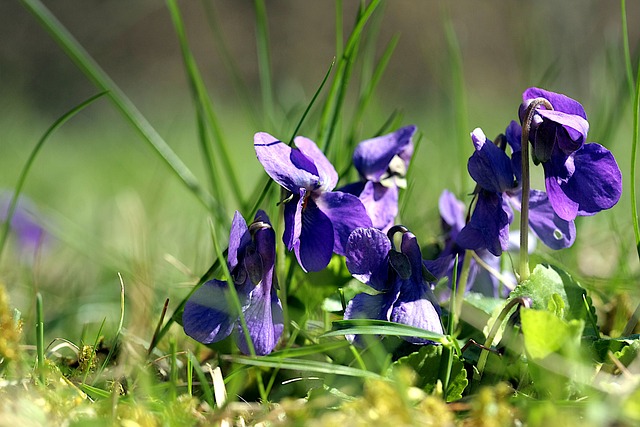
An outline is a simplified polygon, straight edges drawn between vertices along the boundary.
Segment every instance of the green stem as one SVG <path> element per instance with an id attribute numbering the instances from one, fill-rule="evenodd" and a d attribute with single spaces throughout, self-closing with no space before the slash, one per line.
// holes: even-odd
<path id="1" fill-rule="evenodd" d="M 453 326 L 454 328 L 457 327 L 457 320 L 460 319 L 465 294 L 470 270 L 471 260 L 473 257 L 473 250 L 466 250 L 460 275 L 460 277 L 456 286 L 455 295 L 455 322 Z M 453 332 L 449 331 L 447 332 L 450 334 Z"/>
<path id="2" fill-rule="evenodd" d="M 488 335 L 479 357 L 477 367 L 477 371 L 474 375 L 474 379 L 478 382 L 481 378 L 488 358 L 488 351 L 487 349 L 491 347 L 501 325 L 506 317 L 516 305 L 528 307 L 530 306 L 530 301 L 528 298 L 518 297 L 507 302 L 507 303 L 495 321 Z"/>
<path id="3" fill-rule="evenodd" d="M 552 105 L 545 98 L 535 98 L 529 105 L 525 113 L 525 119 L 522 124 L 521 149 L 521 170 L 522 174 L 521 181 L 522 192 L 521 199 L 520 238 L 519 282 L 526 280 L 530 275 L 528 251 L 528 230 L 530 183 L 529 160 L 529 133 L 531 128 L 531 124 L 537 107 L 544 106 L 549 110 L 553 110 Z"/>

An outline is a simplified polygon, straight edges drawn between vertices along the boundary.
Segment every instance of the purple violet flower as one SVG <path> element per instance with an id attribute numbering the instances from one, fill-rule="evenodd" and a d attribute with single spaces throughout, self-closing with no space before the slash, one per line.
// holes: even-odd
<path id="1" fill-rule="evenodd" d="M 248 226 L 240 213 L 236 211 L 233 220 L 229 239 L 228 266 L 238 294 L 250 337 L 257 355 L 269 354 L 275 347 L 283 331 L 284 324 L 281 304 L 276 294 L 276 287 L 274 271 L 275 259 L 275 233 L 265 212 L 259 210 L 252 225 Z M 219 341 L 227 337 L 234 331 L 237 345 L 244 354 L 250 353 L 240 322 L 239 317 L 228 298 L 229 289 L 226 281 L 212 280 L 205 283 L 192 294 L 185 306 L 183 316 L 183 324 L 185 333 L 200 342 L 207 344 Z"/>
<path id="2" fill-rule="evenodd" d="M 456 241 L 462 248 L 476 250 L 487 249 L 491 254 L 498 256 L 509 247 L 509 226 L 513 217 L 512 207 L 519 210 L 521 190 L 519 184 L 521 172 L 517 166 L 521 152 L 517 124 L 513 121 L 506 130 L 507 135 L 501 143 L 505 146 L 500 147 L 487 139 L 481 129 L 475 129 L 471 135 L 476 150 L 468 162 L 468 171 L 477 184 L 476 192 L 477 202 L 468 224 L 459 232 Z M 571 246 L 575 239 L 575 225 L 572 220 L 564 220 L 552 208 L 546 193 L 536 190 L 530 190 L 529 225 L 532 231 L 540 240 L 553 249 L 559 249 Z M 505 152 L 507 142 L 513 151 L 511 160 Z"/>
<path id="3" fill-rule="evenodd" d="M 356 147 L 353 157 L 353 162 L 361 177 L 362 181 L 344 186 L 341 190 L 359 197 L 372 221 L 372 226 L 385 232 L 393 225 L 398 212 L 398 198 L 399 188 L 406 188 L 405 176 L 413 153 L 413 145 L 412 138 L 416 131 L 416 126 L 411 125 L 402 128 L 392 133 L 363 141 Z"/>
<path id="4" fill-rule="evenodd" d="M 450 285 L 453 280 L 453 272 L 456 254 L 458 257 L 458 266 L 457 277 L 460 277 L 466 250 L 457 244 L 457 236 L 465 225 L 466 206 L 456 198 L 454 194 L 444 189 L 439 199 L 439 208 L 443 229 L 445 233 L 444 248 L 436 260 L 423 260 L 427 269 L 437 278 L 448 277 Z M 475 259 L 471 259 L 470 264 L 466 290 L 476 292 L 491 297 L 498 298 L 506 295 L 509 290 L 500 285 L 500 281 L 477 263 Z M 475 252 L 487 265 L 495 270 L 500 272 L 500 257 L 495 256 L 485 249 L 479 249 Z M 437 293 L 438 301 L 447 301 L 450 296 L 450 287 L 446 290 Z"/>
<path id="5" fill-rule="evenodd" d="M 12 217 L 9 225 L 16 237 L 18 245 L 21 251 L 26 254 L 33 254 L 46 243 L 50 236 L 46 232 L 43 227 L 39 224 L 36 207 L 30 199 L 20 195 L 18 200 Z M 0 224 L 6 221 L 12 197 L 9 191 L 0 193 Z"/>
<path id="6" fill-rule="evenodd" d="M 542 105 L 536 109 L 532 122 L 529 137 L 533 147 L 533 159 L 536 164 L 542 163 L 544 169 L 546 189 L 550 203 L 557 215 L 564 220 L 571 221 L 577 216 L 589 216 L 614 206 L 619 200 L 622 190 L 622 178 L 620 170 L 611 152 L 598 143 L 585 143 L 589 126 L 584 108 L 576 101 L 563 95 L 536 88 L 529 88 L 523 94 L 523 102 L 520 107 L 520 121 L 525 120 L 524 113 L 535 98 L 544 98 L 553 106 L 553 110 L 548 110 Z"/>
<path id="7" fill-rule="evenodd" d="M 348 237 L 356 227 L 371 227 L 371 221 L 361 201 L 354 195 L 334 190 L 338 180 L 338 175 L 333 166 L 312 140 L 302 137 L 296 137 L 294 141 L 297 148 L 293 148 L 266 133 L 257 133 L 254 138 L 254 145 L 258 159 L 270 177 L 293 195 L 285 203 L 284 214 L 285 226 L 283 240 L 289 250 L 294 250 L 299 263 L 305 271 L 320 271 L 328 265 L 333 252 L 344 256 Z"/>
<path id="8" fill-rule="evenodd" d="M 444 333 L 440 320 L 440 310 L 430 286 L 423 277 L 423 268 L 421 252 L 415 236 L 404 228 L 400 252 L 396 251 L 386 234 L 375 228 L 358 228 L 352 232 L 348 240 L 346 254 L 346 264 L 353 277 L 372 287 L 378 293 L 374 295 L 362 293 L 355 296 L 349 303 L 345 311 L 345 319 L 361 318 L 383 320 L 409 325 L 438 333 Z M 416 344 L 431 344 L 431 341 L 412 337 L 403 337 L 406 341 Z"/>

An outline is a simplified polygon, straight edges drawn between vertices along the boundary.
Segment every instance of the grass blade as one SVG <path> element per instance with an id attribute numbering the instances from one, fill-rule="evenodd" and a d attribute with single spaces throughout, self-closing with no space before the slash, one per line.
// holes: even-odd
<path id="1" fill-rule="evenodd" d="M 254 366 L 293 370 L 297 370 L 305 372 L 314 372 L 364 378 L 383 379 L 381 376 L 373 372 L 363 370 L 356 368 L 324 362 L 302 359 L 285 358 L 268 356 L 263 356 L 259 358 L 255 358 L 246 356 L 222 356 L 222 358 L 236 363 Z"/>
<path id="2" fill-rule="evenodd" d="M 268 28 L 268 22 L 266 10 L 266 6 L 264 0 L 255 0 L 254 4 L 256 15 L 256 36 L 259 74 L 262 94 L 263 108 L 263 113 L 266 118 L 269 125 L 273 122 L 271 112 L 275 106 L 273 97 L 271 71 Z"/>
<path id="3" fill-rule="evenodd" d="M 355 59 L 357 50 L 365 25 L 375 10 L 380 5 L 380 0 L 373 0 L 361 13 L 351 34 L 347 42 L 344 53 L 340 58 L 338 62 L 338 68 L 330 90 L 329 95 L 322 113 L 320 124 L 320 141 L 319 146 L 322 147 L 322 151 L 326 154 L 328 151 L 346 95 L 346 90 Z"/>
<path id="4" fill-rule="evenodd" d="M 242 204 L 242 190 L 231 162 L 223 137 L 220 123 L 213 109 L 212 103 L 203 80 L 188 43 L 184 25 L 176 0 L 167 0 L 168 7 L 180 45 L 184 65 L 189 81 L 192 94 L 198 115 L 202 121 L 210 127 L 215 147 L 221 158 L 217 165 L 212 151 L 211 142 L 208 137 L 207 127 L 200 132 L 201 136 L 200 140 L 204 154 L 207 158 L 207 171 L 214 187 L 219 179 L 215 171 L 222 167 L 232 189 L 232 193 L 235 197 L 237 204 Z M 217 192 L 218 200 L 221 200 L 221 193 Z"/>
<path id="5" fill-rule="evenodd" d="M 31 152 L 20 174 L 11 200 L 8 207 L 7 214 L 0 236 L 0 259 L 1 259 L 8 236 L 11 222 L 17 206 L 17 203 L 28 174 L 34 162 L 37 155 L 51 134 L 79 112 L 107 93 L 102 92 L 89 98 L 70 110 L 58 119 L 49 127 Z"/>
<path id="6" fill-rule="evenodd" d="M 406 325 L 379 320 L 365 319 L 353 319 L 333 322 L 333 330 L 325 333 L 320 337 L 329 337 L 347 335 L 384 335 L 407 336 L 425 339 L 444 344 L 450 342 L 445 335 Z"/>
<path id="7" fill-rule="evenodd" d="M 42 295 L 38 292 L 36 295 L 36 315 L 37 315 L 36 332 L 37 363 L 38 377 L 41 384 L 45 385 L 44 356 L 44 325 L 43 304 Z"/>
<path id="8" fill-rule="evenodd" d="M 200 200 L 203 205 L 213 212 L 218 208 L 218 202 L 201 187 L 196 177 L 158 133 L 132 102 L 65 27 L 39 0 L 20 0 L 25 7 L 37 18 L 40 23 L 86 76 L 94 84 L 102 91 L 107 91 L 116 108 L 121 112 L 126 120 L 130 122 L 139 133 L 193 194 Z"/>

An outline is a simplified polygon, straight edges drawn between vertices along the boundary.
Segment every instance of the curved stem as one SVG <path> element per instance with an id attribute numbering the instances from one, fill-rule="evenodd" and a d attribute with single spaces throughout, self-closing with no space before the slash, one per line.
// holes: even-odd
<path id="1" fill-rule="evenodd" d="M 531 101 L 526 111 L 525 119 L 522 124 L 521 149 L 521 162 L 522 182 L 520 235 L 520 250 L 519 273 L 520 273 L 519 282 L 526 280 L 530 275 L 528 253 L 528 227 L 530 182 L 529 161 L 529 147 L 528 140 L 532 121 L 537 107 L 542 106 L 550 110 L 554 110 L 552 106 L 546 98 L 536 98 Z"/>

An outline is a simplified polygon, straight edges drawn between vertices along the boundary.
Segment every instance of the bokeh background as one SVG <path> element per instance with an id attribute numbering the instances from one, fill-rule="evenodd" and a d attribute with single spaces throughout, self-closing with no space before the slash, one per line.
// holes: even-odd
<path id="1" fill-rule="evenodd" d="M 437 1 L 395 0 L 387 2 L 371 20 L 368 39 L 378 59 L 393 36 L 399 36 L 398 45 L 372 102 L 358 125 L 360 139 L 372 136 L 392 113 L 399 112 L 403 124 L 416 123 L 423 135 L 413 163 L 402 219 L 426 245 L 440 234 L 436 200 L 446 187 L 462 198 L 473 189 L 464 164 L 472 149 L 467 133 L 480 126 L 490 138 L 501 132 L 516 115 L 524 88 L 538 86 L 569 95 L 584 104 L 591 123 L 590 137 L 613 151 L 625 176 L 623 199 L 613 210 L 579 221 L 576 248 L 554 254 L 540 247 L 541 259 L 552 257 L 580 277 L 602 302 L 605 317 L 615 326 L 615 317 L 624 318 L 625 311 L 605 312 L 608 306 L 631 307 L 637 300 L 638 264 L 634 246 L 628 189 L 632 130 L 632 102 L 624 65 L 620 3 L 591 0 L 543 1 Z M 9 288 L 13 304 L 27 315 L 33 311 L 33 292 L 40 289 L 46 301 L 49 330 L 77 334 L 107 318 L 107 328 L 118 322 L 119 272 L 124 274 L 131 328 L 153 328 L 153 321 L 135 322 L 135 318 L 156 319 L 166 296 L 177 302 L 214 259 L 207 221 L 209 214 L 105 98 L 92 105 L 58 130 L 45 145 L 27 179 L 24 194 L 34 203 L 33 214 L 45 226 L 48 238 L 36 253 L 23 254 L 13 245 L 0 264 L 0 280 Z M 256 44 L 256 16 L 253 1 L 180 1 L 190 43 L 223 126 L 222 132 L 248 194 L 264 175 L 252 149 L 252 135 L 264 130 L 286 139 L 324 76 L 336 52 L 336 5 L 342 8 L 343 34 L 349 35 L 360 1 L 268 0 L 267 5 L 274 103 L 266 108 L 262 102 Z M 71 0 L 44 2 L 132 100 L 196 175 L 204 179 L 202 156 L 197 141 L 194 110 L 175 32 L 164 1 Z M 98 91 L 17 0 L 0 1 L 0 189 L 11 191 L 29 153 L 49 125 L 71 108 Z M 640 2 L 627 3 L 632 63 L 637 64 L 640 35 Z M 300 133 L 316 138 L 318 111 L 313 111 Z M 357 88 L 361 67 L 356 66 L 352 85 Z M 346 104 L 354 105 L 357 91 L 351 90 Z M 226 205 L 230 217 L 238 206 Z M 456 75 L 456 66 L 461 64 L 462 78 Z M 352 118 L 348 107 L 342 121 Z"/>

